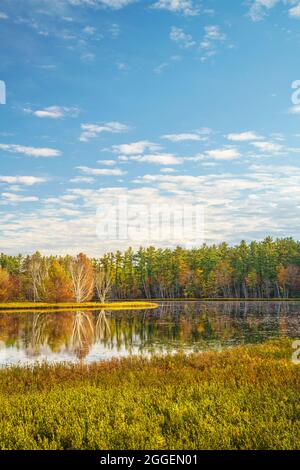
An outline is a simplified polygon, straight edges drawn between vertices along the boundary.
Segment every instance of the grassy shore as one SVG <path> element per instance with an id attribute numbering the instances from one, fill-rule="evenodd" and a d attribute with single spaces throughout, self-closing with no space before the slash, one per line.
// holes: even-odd
<path id="1" fill-rule="evenodd" d="M 0 303 L 0 310 L 51 310 L 53 309 L 58 310 L 81 309 L 116 309 L 120 310 L 125 309 L 143 309 L 156 308 L 159 306 L 157 302 L 165 303 L 172 302 L 181 302 L 185 301 L 194 302 L 287 302 L 300 301 L 300 298 L 272 298 L 268 299 L 264 298 L 187 298 L 179 298 L 177 299 L 155 299 L 147 300 L 113 301 L 104 303 L 98 302 L 86 302 L 82 303 L 68 302 L 55 303 L 39 302 L 10 302 Z"/>
<path id="2" fill-rule="evenodd" d="M 71 302 L 57 303 L 35 302 L 12 302 L 0 303 L 0 310 L 51 310 L 53 309 L 58 310 L 81 309 L 87 310 L 88 309 L 119 309 L 117 310 L 126 309 L 142 309 L 157 308 L 158 306 L 155 302 L 141 301 L 122 301 L 120 302 L 112 302 L 108 303 L 92 302 L 77 303 Z"/>
<path id="3" fill-rule="evenodd" d="M 188 356 L 180 355 L 152 359 L 134 358 L 84 365 L 43 365 L 32 369 L 16 367 L 0 370 L 0 449 L 300 449 L 300 367 L 291 362 L 292 349 L 290 340 L 282 339 L 261 345 L 238 347 L 219 353 L 207 353 Z"/>

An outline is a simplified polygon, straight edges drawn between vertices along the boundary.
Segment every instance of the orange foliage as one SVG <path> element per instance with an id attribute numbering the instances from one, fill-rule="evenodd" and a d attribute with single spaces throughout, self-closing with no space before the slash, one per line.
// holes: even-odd
<path id="1" fill-rule="evenodd" d="M 8 273 L 5 269 L 1 268 L 0 269 L 0 301 L 3 301 L 1 302 L 8 300 L 10 291 L 10 277 Z"/>
<path id="2" fill-rule="evenodd" d="M 55 260 L 54 260 L 49 271 L 48 277 L 45 283 L 45 300 L 49 302 L 62 302 L 69 301 L 74 299 L 71 288 L 71 280 L 69 275 L 59 263 Z"/>

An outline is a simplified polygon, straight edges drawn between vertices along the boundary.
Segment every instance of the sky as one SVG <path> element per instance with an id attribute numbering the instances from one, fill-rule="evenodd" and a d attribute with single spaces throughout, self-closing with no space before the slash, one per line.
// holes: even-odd
<path id="1" fill-rule="evenodd" d="M 156 237 L 149 237 L 149 230 L 157 224 L 148 214 L 162 207 L 165 215 L 171 207 L 202 207 L 201 240 L 209 244 L 225 241 L 231 244 L 262 239 L 266 236 L 299 238 L 300 218 L 300 92 L 300 2 L 296 0 L 89 0 L 0 0 L 0 79 L 6 86 L 6 104 L 0 104 L 0 251 L 12 254 L 40 251 L 46 254 L 85 253 L 96 256 L 108 251 L 152 244 L 159 246 L 193 245 L 196 241 L 187 232 L 177 239 L 171 236 L 167 221 Z M 108 231 L 126 204 L 131 232 L 123 236 Z"/>

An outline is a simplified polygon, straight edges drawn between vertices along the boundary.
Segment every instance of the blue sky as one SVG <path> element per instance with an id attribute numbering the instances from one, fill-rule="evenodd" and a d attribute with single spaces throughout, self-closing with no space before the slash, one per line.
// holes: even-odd
<path id="1" fill-rule="evenodd" d="M 204 240 L 209 243 L 224 241 L 231 243 L 262 238 L 266 235 L 299 237 L 300 193 L 300 107 L 297 100 L 292 101 L 292 83 L 300 78 L 299 57 L 300 35 L 300 1 L 292 0 L 201 0 L 2 0 L 0 6 L 0 80 L 5 81 L 7 90 L 6 105 L 0 105 L 0 250 L 9 253 L 28 253 L 38 249 L 45 253 L 73 253 L 84 251 L 92 255 L 146 243 L 129 240 L 101 240 L 96 234 L 98 209 L 124 197 L 129 204 L 200 204 L 204 210 Z M 172 246 L 173 242 L 165 237 L 155 245 Z"/>

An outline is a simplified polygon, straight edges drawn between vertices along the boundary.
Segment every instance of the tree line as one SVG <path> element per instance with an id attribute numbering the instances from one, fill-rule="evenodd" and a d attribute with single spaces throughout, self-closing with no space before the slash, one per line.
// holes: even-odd
<path id="1" fill-rule="evenodd" d="M 268 237 L 260 242 L 255 241 L 248 243 L 244 241 L 234 247 L 224 243 L 217 245 L 203 245 L 197 248 L 187 249 L 180 247 L 174 249 L 149 247 L 134 251 L 130 248 L 123 252 L 108 253 L 98 258 L 90 258 L 82 253 L 76 256 L 43 256 L 38 252 L 28 256 L 12 256 L 1 253 L 0 258 L 0 301 L 30 301 L 61 302 L 68 301 L 83 302 L 97 299 L 103 302 L 108 299 L 197 298 L 284 298 L 300 296 L 300 243 L 291 238 L 275 239 Z"/>

